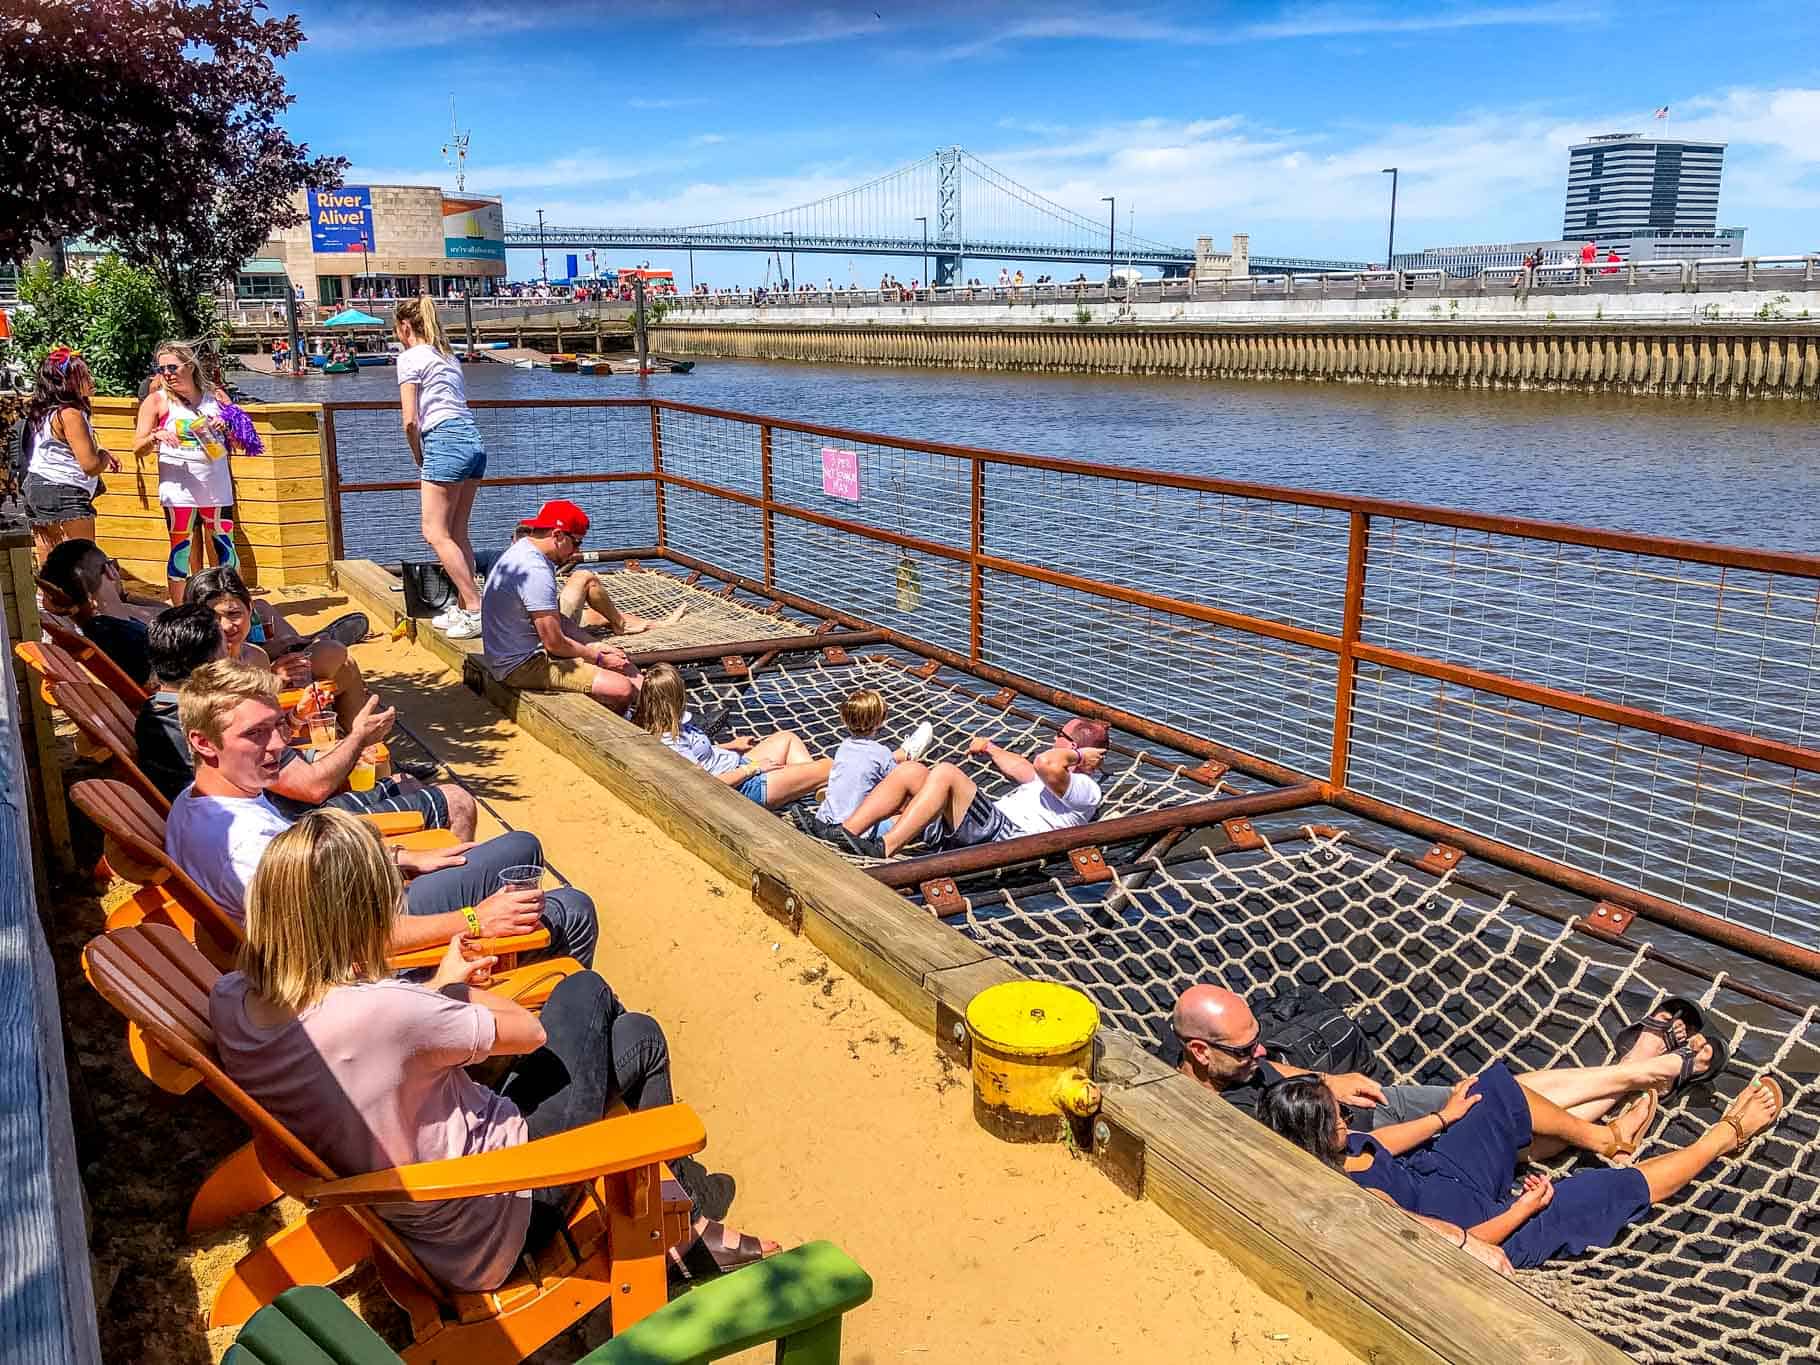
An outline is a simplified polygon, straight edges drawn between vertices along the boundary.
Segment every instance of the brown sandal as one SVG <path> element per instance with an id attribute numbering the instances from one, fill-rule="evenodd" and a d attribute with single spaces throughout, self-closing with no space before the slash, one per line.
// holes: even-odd
<path id="1" fill-rule="evenodd" d="M 1628 1167 L 1653 1125 L 1657 1103 L 1656 1093 L 1652 1090 L 1644 1090 L 1641 1095 L 1626 1105 L 1614 1118 L 1606 1120 L 1603 1125 L 1611 1135 L 1614 1149 L 1607 1155 L 1608 1164 L 1618 1167 Z M 1640 1105 L 1647 1109 L 1648 1113 L 1639 1127 L 1635 1138 L 1627 1141 L 1619 1135 L 1616 1124 Z"/>
<path id="2" fill-rule="evenodd" d="M 1746 1145 L 1774 1125 L 1781 1115 L 1785 1105 L 1785 1098 L 1778 1083 L 1770 1076 L 1760 1076 L 1750 1084 L 1767 1089 L 1773 1094 L 1775 1102 L 1773 1112 L 1765 1126 L 1747 1137 L 1740 1122 L 1728 1112 L 1720 1117 L 1719 1121 L 1732 1127 L 1736 1141 L 1726 1154 L 1731 1155 L 1743 1150 Z"/>

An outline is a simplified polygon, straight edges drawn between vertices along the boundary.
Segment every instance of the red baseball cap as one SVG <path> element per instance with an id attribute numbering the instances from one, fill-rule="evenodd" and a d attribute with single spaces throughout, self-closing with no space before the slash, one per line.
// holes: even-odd
<path id="1" fill-rule="evenodd" d="M 587 514 L 573 502 L 565 500 L 546 501 L 535 515 L 520 521 L 520 526 L 531 529 L 563 531 L 575 536 L 585 535 L 591 525 Z"/>

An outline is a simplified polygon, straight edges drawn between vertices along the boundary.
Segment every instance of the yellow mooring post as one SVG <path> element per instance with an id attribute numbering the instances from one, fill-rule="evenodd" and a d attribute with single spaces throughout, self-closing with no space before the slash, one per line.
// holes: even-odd
<path id="1" fill-rule="evenodd" d="M 1065 985 L 1017 981 L 995 985 L 975 996 L 966 1009 L 971 1041 L 974 1115 L 983 1128 L 1004 1140 L 1018 1142 L 1056 1141 L 1064 1133 L 1069 1116 L 1087 1117 L 1099 1109 L 1099 1092 L 1087 1073 L 1098 1022 L 1098 1009 L 1084 993 Z"/>

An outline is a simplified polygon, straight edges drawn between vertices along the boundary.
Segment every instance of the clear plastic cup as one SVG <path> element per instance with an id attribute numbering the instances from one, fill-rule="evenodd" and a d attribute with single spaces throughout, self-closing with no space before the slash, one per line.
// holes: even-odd
<path id="1" fill-rule="evenodd" d="M 499 874 L 498 890 L 520 890 L 541 891 L 545 869 L 539 864 L 527 864 L 508 867 Z"/>
<path id="2" fill-rule="evenodd" d="M 376 757 L 371 746 L 363 750 L 360 758 L 349 772 L 348 783 L 351 792 L 365 792 L 373 790 L 376 780 Z"/>
<path id="3" fill-rule="evenodd" d="M 332 711 L 309 716 L 307 720 L 309 742 L 312 749 L 325 750 L 333 748 L 339 742 L 340 732 L 338 718 Z"/>

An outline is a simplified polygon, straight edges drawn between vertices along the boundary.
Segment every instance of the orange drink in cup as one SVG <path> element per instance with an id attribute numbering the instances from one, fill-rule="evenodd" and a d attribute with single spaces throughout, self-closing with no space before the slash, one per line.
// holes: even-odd
<path id="1" fill-rule="evenodd" d="M 376 779 L 375 755 L 371 746 L 363 750 L 359 760 L 348 774 L 348 784 L 351 792 L 367 792 L 373 789 Z"/>

